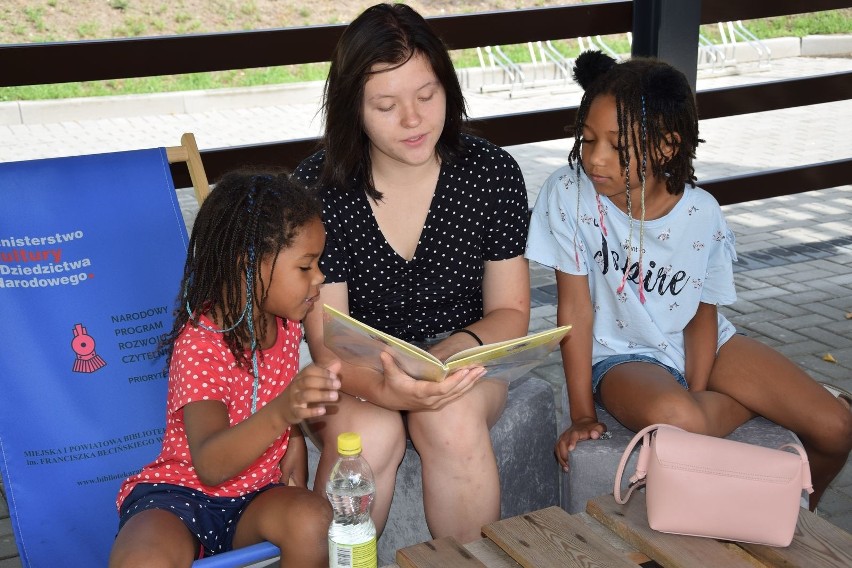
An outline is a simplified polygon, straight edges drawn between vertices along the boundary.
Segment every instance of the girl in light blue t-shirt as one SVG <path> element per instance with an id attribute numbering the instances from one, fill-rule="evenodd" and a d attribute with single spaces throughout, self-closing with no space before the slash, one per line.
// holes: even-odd
<path id="1" fill-rule="evenodd" d="M 579 441 L 599 438 L 607 429 L 596 417 L 595 401 L 604 406 L 616 419 L 635 432 L 653 423 L 669 423 L 702 434 L 725 436 L 757 414 L 796 432 L 808 453 L 814 489 L 809 506 L 814 509 L 825 489 L 844 465 L 852 447 L 852 412 L 834 388 L 824 388 L 784 356 L 756 340 L 740 335 L 716 308 L 736 301 L 732 264 L 736 259 L 734 238 L 714 197 L 696 186 L 692 162 L 699 141 L 697 113 L 693 94 L 684 75 L 664 62 L 637 57 L 620 64 L 599 52 L 586 52 L 577 59 L 574 74 L 585 91 L 577 116 L 576 140 L 567 165 L 553 173 L 543 186 L 533 212 L 525 256 L 555 269 L 558 289 L 558 325 L 573 324 L 571 336 L 561 347 L 573 422 L 556 443 L 556 454 L 563 468 L 568 468 L 568 456 Z"/>

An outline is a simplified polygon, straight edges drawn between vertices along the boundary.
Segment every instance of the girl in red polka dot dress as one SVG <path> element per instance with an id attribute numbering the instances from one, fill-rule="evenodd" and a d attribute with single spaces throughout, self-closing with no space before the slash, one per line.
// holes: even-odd
<path id="1" fill-rule="evenodd" d="M 192 560 L 267 540 L 281 548 L 281 566 L 327 566 L 327 531 L 333 514 L 325 498 L 307 489 L 307 451 L 298 423 L 307 418 L 321 416 L 338 397 L 338 361 L 321 368 L 311 364 L 299 373 L 300 322 L 313 307 L 324 277 L 317 264 L 326 240 L 317 200 L 285 174 L 234 172 L 223 177 L 201 207 L 193 227 L 174 327 L 168 338 L 169 378 L 166 427 L 160 456 L 124 482 L 117 499 L 120 517 L 119 532 L 111 552 L 110 567 L 139 566 L 191 566 Z"/>

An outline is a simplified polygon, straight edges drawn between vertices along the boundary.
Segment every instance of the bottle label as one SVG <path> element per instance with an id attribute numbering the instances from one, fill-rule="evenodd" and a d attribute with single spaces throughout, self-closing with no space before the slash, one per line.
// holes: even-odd
<path id="1" fill-rule="evenodd" d="M 375 568 L 377 565 L 377 541 L 374 536 L 369 541 L 357 544 L 345 544 L 337 543 L 329 538 L 329 566 L 332 568 Z"/>

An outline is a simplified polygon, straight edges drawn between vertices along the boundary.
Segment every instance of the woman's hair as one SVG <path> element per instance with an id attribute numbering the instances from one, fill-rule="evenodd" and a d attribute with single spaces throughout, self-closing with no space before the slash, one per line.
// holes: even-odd
<path id="1" fill-rule="evenodd" d="M 619 160 L 623 171 L 628 168 L 631 150 L 640 169 L 640 178 L 647 173 L 641 170 L 646 160 L 654 175 L 659 178 L 665 178 L 668 192 L 675 195 L 681 193 L 687 183 L 694 187 L 696 180 L 692 163 L 698 144 L 703 141 L 698 136 L 698 117 L 694 95 L 684 74 L 667 63 L 651 58 L 633 58 L 621 63 L 598 51 L 586 51 L 577 58 L 574 69 L 574 78 L 585 91 L 576 118 L 575 143 L 569 155 L 569 163 L 577 161 L 582 168 L 581 153 L 582 131 L 592 102 L 600 95 L 608 94 L 615 97 L 619 130 Z M 654 159 L 669 154 L 669 159 Z"/>
<path id="2" fill-rule="evenodd" d="M 164 344 L 170 363 L 174 341 L 188 322 L 197 327 L 199 315 L 214 312 L 220 319 L 221 331 L 239 366 L 245 367 L 249 359 L 246 349 L 255 334 L 248 323 L 252 321 L 257 332 L 257 344 L 265 339 L 266 314 L 260 311 L 258 321 L 254 321 L 246 296 L 246 284 L 249 280 L 254 306 L 263 305 L 271 283 L 263 281 L 260 265 L 264 259 L 273 259 L 273 266 L 279 252 L 290 246 L 300 229 L 312 220 L 320 218 L 321 206 L 314 196 L 287 173 L 278 172 L 239 170 L 225 174 L 202 204 L 193 225 L 172 329 Z"/>
<path id="3" fill-rule="evenodd" d="M 425 57 L 446 93 L 446 120 L 436 148 L 443 161 L 451 160 L 460 153 L 463 147 L 461 135 L 467 115 L 461 87 L 446 47 L 422 16 L 407 5 L 382 3 L 368 8 L 347 26 L 334 50 L 324 92 L 323 107 L 325 118 L 325 132 L 321 142 L 326 152 L 323 170 L 319 179 L 320 185 L 349 190 L 356 184 L 363 184 L 369 197 L 380 200 L 382 196 L 375 188 L 371 175 L 370 144 L 363 128 L 363 97 L 365 85 L 377 64 L 391 65 L 392 70 L 403 65 L 416 55 Z"/>

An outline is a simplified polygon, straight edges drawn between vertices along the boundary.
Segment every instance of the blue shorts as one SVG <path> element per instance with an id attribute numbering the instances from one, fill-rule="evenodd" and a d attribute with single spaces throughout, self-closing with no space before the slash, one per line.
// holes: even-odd
<path id="1" fill-rule="evenodd" d="M 136 514 L 146 510 L 159 509 L 167 511 L 177 516 L 197 539 L 202 547 L 202 558 L 231 550 L 237 524 L 241 516 L 254 497 L 277 484 L 272 484 L 260 490 L 238 497 L 213 497 L 196 490 L 176 485 L 163 483 L 140 483 L 131 492 L 122 503 L 120 514 L 119 530 Z"/>
<path id="2" fill-rule="evenodd" d="M 626 355 L 615 355 L 601 361 L 593 365 L 592 370 L 592 386 L 594 401 L 601 404 L 599 387 L 606 373 L 616 366 L 624 363 L 637 362 L 644 362 L 651 363 L 663 368 L 671 374 L 681 386 L 688 389 L 688 384 L 683 374 L 676 369 L 664 364 L 650 356 L 638 354 L 630 354 Z"/>

